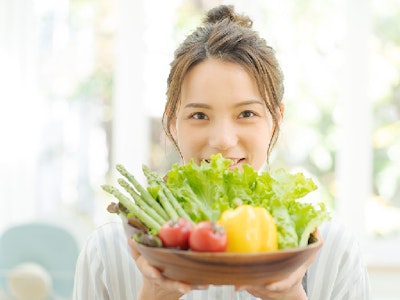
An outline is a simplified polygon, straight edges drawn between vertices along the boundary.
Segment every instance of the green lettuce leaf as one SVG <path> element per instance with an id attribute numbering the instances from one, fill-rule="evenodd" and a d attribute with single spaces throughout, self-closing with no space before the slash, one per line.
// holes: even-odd
<path id="1" fill-rule="evenodd" d="M 265 207 L 273 215 L 278 231 L 278 243 L 279 249 L 293 248 L 307 245 L 310 234 L 321 224 L 330 217 L 326 206 L 322 203 L 316 205 L 298 201 L 317 188 L 312 179 L 306 177 L 301 173 L 292 174 L 283 169 L 279 169 L 273 172 L 265 172 L 259 173 L 248 165 L 243 166 L 243 171 L 228 169 L 232 162 L 228 159 L 223 158 L 220 154 L 212 155 L 209 163 L 203 161 L 199 166 L 192 161 L 185 165 L 175 164 L 167 174 L 166 181 L 168 187 L 195 223 L 205 220 L 217 221 L 224 210 L 236 207 L 241 204 Z"/>

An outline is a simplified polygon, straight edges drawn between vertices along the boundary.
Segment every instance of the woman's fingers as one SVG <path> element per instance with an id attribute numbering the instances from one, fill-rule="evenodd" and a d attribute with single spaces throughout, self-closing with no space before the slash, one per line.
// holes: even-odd
<path id="1" fill-rule="evenodd" d="M 140 253 L 137 249 L 135 245 L 135 243 L 133 239 L 132 238 L 128 238 L 128 243 L 130 247 L 131 251 L 131 253 L 132 257 L 136 260 L 140 255 Z"/>
<path id="2" fill-rule="evenodd" d="M 140 271 L 150 286 L 155 287 L 158 291 L 162 286 L 162 289 L 174 291 L 181 293 L 179 294 L 184 294 L 190 291 L 191 289 L 190 285 L 177 281 L 171 280 L 163 276 L 159 270 L 150 265 L 148 261 L 144 258 L 136 248 L 134 240 L 128 238 L 128 243 L 130 247 L 132 256 L 135 260 L 137 266 Z"/>
<path id="3" fill-rule="evenodd" d="M 318 253 L 316 252 L 306 260 L 303 265 L 293 272 L 286 278 L 282 280 L 278 281 L 262 286 L 239 286 L 235 288 L 238 290 L 246 290 L 250 293 L 257 297 L 265 299 L 301 299 L 306 298 L 305 292 L 302 286 L 302 280 L 308 268 L 315 259 Z M 317 230 L 312 234 L 323 243 L 323 238 Z"/>
<path id="4" fill-rule="evenodd" d="M 145 276 L 154 279 L 160 278 L 162 276 L 159 270 L 151 266 L 148 262 L 140 253 L 137 249 L 135 245 L 135 243 L 132 239 L 128 239 L 128 243 L 130 247 L 132 257 L 135 259 L 137 267 L 138 267 L 144 277 Z"/>

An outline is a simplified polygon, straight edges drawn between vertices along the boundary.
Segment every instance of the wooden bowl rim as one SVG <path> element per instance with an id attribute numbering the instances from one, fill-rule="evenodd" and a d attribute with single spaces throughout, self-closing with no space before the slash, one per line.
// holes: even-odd
<path id="1" fill-rule="evenodd" d="M 139 253 L 141 249 L 146 249 L 155 252 L 170 254 L 186 256 L 203 257 L 218 257 L 222 258 L 237 257 L 254 257 L 271 256 L 275 255 L 296 253 L 315 248 L 318 248 L 322 246 L 322 241 L 315 236 L 314 237 L 314 241 L 306 246 L 278 250 L 262 252 L 203 252 L 188 250 L 183 250 L 174 248 L 156 247 L 151 247 L 134 241 L 138 247 Z"/>
<path id="2" fill-rule="evenodd" d="M 138 251 L 148 260 L 150 264 L 159 269 L 163 275 L 171 279 L 188 283 L 194 285 L 245 285 L 264 284 L 282 279 L 314 253 L 316 253 L 323 244 L 322 239 L 316 239 L 311 243 L 305 247 L 301 247 L 265 252 L 251 252 L 247 253 L 225 252 L 200 252 L 170 248 L 150 247 L 136 242 Z"/>

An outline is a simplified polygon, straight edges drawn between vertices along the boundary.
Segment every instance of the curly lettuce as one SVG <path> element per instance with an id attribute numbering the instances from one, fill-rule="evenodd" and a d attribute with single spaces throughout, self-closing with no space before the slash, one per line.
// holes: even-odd
<path id="1" fill-rule="evenodd" d="M 209 162 L 204 161 L 198 166 L 193 160 L 184 165 L 175 164 L 167 174 L 166 183 L 168 187 L 194 222 L 208 220 L 217 221 L 224 210 L 236 207 L 241 204 L 265 207 L 273 215 L 278 231 L 278 243 L 279 249 L 283 249 L 306 246 L 311 233 L 325 221 L 329 219 L 330 215 L 324 203 L 315 204 L 298 201 L 317 188 L 312 179 L 306 177 L 301 173 L 292 174 L 283 169 L 279 169 L 273 172 L 258 172 L 248 165 L 243 166 L 243 170 L 230 170 L 231 160 L 223 158 L 219 153 L 212 156 Z"/>

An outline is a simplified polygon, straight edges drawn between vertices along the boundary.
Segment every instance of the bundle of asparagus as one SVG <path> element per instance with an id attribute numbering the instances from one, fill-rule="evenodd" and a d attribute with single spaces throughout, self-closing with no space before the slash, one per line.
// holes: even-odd
<path id="1" fill-rule="evenodd" d="M 157 173 L 152 171 L 144 164 L 142 169 L 149 185 L 148 189 L 144 188 L 132 174 L 127 171 L 123 165 L 119 164 L 115 166 L 117 170 L 124 178 L 119 178 L 118 183 L 131 197 L 127 196 L 116 187 L 109 185 L 101 185 L 104 190 L 119 200 L 119 203 L 111 203 L 108 207 L 108 212 L 121 214 L 129 220 L 132 225 L 146 232 L 156 235 L 160 230 L 162 225 L 169 220 L 181 217 L 191 221 L 191 219 L 168 188 L 163 180 Z"/>

